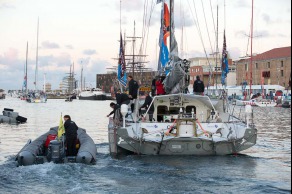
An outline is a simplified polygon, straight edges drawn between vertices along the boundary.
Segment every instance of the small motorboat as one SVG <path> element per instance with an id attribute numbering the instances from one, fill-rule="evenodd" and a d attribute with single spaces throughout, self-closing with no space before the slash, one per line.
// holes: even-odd
<path id="1" fill-rule="evenodd" d="M 25 123 L 27 120 L 27 118 L 20 116 L 19 115 L 19 114 L 12 109 L 6 108 L 4 108 L 3 113 L 2 111 L 3 115 L 0 115 L 0 123 L 17 124 Z"/>
<path id="2" fill-rule="evenodd" d="M 37 164 L 42 164 L 46 162 L 63 163 L 73 163 L 96 164 L 96 158 L 97 150 L 94 142 L 91 137 L 87 134 L 85 129 L 78 128 L 77 133 L 77 138 L 78 140 L 76 145 L 77 151 L 77 155 L 73 156 L 66 156 L 66 148 L 65 143 L 64 136 L 59 140 L 57 136 L 58 132 L 58 127 L 53 127 L 46 133 L 42 135 L 35 140 L 34 141 L 28 140 L 27 144 L 23 147 L 17 155 L 15 160 L 18 162 L 18 166 L 25 166 Z"/>

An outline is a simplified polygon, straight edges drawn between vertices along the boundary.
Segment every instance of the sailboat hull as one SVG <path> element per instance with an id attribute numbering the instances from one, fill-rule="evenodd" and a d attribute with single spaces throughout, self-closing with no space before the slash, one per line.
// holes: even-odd
<path id="1" fill-rule="evenodd" d="M 222 155 L 226 155 L 235 154 L 247 149 L 251 147 L 256 144 L 257 134 L 257 129 L 247 129 L 243 138 L 238 139 L 234 140 L 216 142 L 209 139 L 197 137 L 185 138 L 179 137 L 168 140 L 163 140 L 160 142 L 155 142 L 135 139 L 129 136 L 127 130 L 123 128 L 116 129 L 109 129 L 109 133 L 110 151 L 112 156 L 116 156 L 128 154 L 153 155 L 192 155 L 199 156 Z"/>
<path id="2" fill-rule="evenodd" d="M 92 96 L 79 96 L 79 100 L 97 100 L 102 101 L 107 99 L 106 95 L 94 95 Z"/>

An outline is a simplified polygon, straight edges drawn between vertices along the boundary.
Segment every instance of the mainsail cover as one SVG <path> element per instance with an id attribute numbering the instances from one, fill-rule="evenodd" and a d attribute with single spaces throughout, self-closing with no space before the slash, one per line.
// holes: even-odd
<path id="1" fill-rule="evenodd" d="M 186 60 L 182 60 L 180 59 L 177 61 L 170 61 L 171 64 L 172 62 L 172 69 L 170 73 L 167 76 L 164 81 L 164 87 L 165 91 L 167 94 L 171 94 L 184 93 L 185 91 L 188 87 L 190 78 L 189 74 L 190 62 Z"/>

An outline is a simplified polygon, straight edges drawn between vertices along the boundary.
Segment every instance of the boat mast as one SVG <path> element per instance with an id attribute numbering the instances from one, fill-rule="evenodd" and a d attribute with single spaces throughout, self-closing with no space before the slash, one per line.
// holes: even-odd
<path id="1" fill-rule="evenodd" d="M 27 41 L 26 55 L 26 62 L 25 71 L 25 75 L 26 89 L 26 96 L 28 93 L 28 86 L 27 79 L 28 81 L 27 76 L 27 68 L 28 54 L 28 43 Z"/>
<path id="2" fill-rule="evenodd" d="M 81 80 L 80 86 L 81 88 L 80 89 L 82 92 L 83 88 L 83 67 L 82 65 L 81 73 L 81 77 L 80 81 Z M 81 61 L 81 63 L 82 63 L 82 62 Z"/>
<path id="3" fill-rule="evenodd" d="M 46 73 L 44 73 L 44 88 L 43 89 L 45 93 L 46 91 Z"/>
<path id="4" fill-rule="evenodd" d="M 218 88 L 218 56 L 219 52 L 218 45 L 218 32 L 219 34 L 218 27 L 218 22 L 219 24 L 218 18 L 218 14 L 219 10 L 218 5 L 217 3 L 217 23 L 216 38 L 216 50 L 215 54 L 216 53 L 215 57 L 216 65 L 215 63 L 216 67 L 216 70 L 215 68 L 216 72 L 215 78 L 216 80 L 215 79 L 216 88 L 216 92 Z"/>
<path id="5" fill-rule="evenodd" d="M 173 35 L 174 27 L 173 29 L 174 25 L 173 21 L 174 19 L 174 0 L 170 0 L 170 36 L 169 43 L 170 41 L 169 46 L 171 52 L 172 44 Z"/>
<path id="6" fill-rule="evenodd" d="M 38 17 L 37 30 L 37 40 L 36 55 L 36 62 L 35 77 L 35 84 L 34 82 L 35 86 L 35 90 L 37 90 L 37 86 L 38 74 L 38 43 L 39 29 L 39 19 Z"/>
<path id="7" fill-rule="evenodd" d="M 252 80 L 253 78 L 252 75 L 253 77 L 252 72 L 252 68 L 253 64 L 252 66 L 253 60 L 253 18 L 254 14 L 253 16 L 254 8 L 254 0 L 252 0 L 252 11 L 251 26 L 251 50 L 250 65 L 250 95 L 252 91 Z"/>

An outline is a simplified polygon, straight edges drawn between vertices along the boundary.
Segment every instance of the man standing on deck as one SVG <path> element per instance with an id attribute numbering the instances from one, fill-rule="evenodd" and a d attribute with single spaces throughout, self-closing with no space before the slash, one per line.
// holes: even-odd
<path id="1" fill-rule="evenodd" d="M 141 112 L 141 109 L 144 108 L 146 109 L 146 111 L 149 109 L 148 113 L 149 115 L 149 120 L 151 121 L 153 120 L 154 106 L 152 103 L 152 99 L 153 101 L 152 96 L 151 98 L 148 92 L 145 92 L 145 96 L 146 96 L 144 104 L 140 107 L 139 111 Z M 149 108 L 150 107 L 150 110 Z"/>
<path id="2" fill-rule="evenodd" d="M 200 76 L 197 76 L 193 86 L 193 91 L 195 95 L 203 95 L 205 87 L 203 81 L 200 80 Z"/>
<path id="3" fill-rule="evenodd" d="M 133 104 L 131 104 L 131 108 L 132 112 L 134 112 L 134 108 L 135 100 L 137 99 L 139 86 L 137 82 L 138 81 L 135 81 L 131 75 L 128 76 L 129 90 L 129 97 L 132 101 L 133 99 Z"/>
<path id="4" fill-rule="evenodd" d="M 70 116 L 69 115 L 65 115 L 64 118 L 65 123 L 64 124 L 66 140 L 67 148 L 66 155 L 69 156 L 75 156 L 77 154 L 76 145 L 77 137 L 77 133 L 78 127 L 75 122 L 72 121 Z"/>

